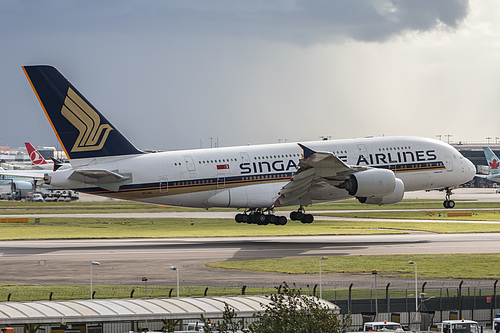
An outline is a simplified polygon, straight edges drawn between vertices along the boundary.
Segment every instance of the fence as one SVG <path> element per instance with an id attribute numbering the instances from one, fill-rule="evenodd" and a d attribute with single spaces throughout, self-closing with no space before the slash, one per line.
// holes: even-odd
<path id="1" fill-rule="evenodd" d="M 398 289 L 394 287 L 409 287 L 410 283 L 398 280 L 387 283 L 384 288 L 375 290 L 374 285 L 366 282 L 356 284 L 366 289 L 354 289 L 354 283 L 348 284 L 348 289 L 331 289 L 332 285 L 338 287 L 341 283 L 330 282 L 323 285 L 322 297 L 340 306 L 342 314 L 350 313 L 352 317 L 352 330 L 359 330 L 365 321 L 382 320 L 397 321 L 408 328 L 426 330 L 431 326 L 443 320 L 463 318 L 477 321 L 485 327 L 491 325 L 492 319 L 500 308 L 500 295 L 497 295 L 497 281 L 487 280 L 465 280 L 461 281 L 451 280 L 445 288 L 443 280 L 423 281 L 418 287 L 418 312 L 415 311 L 415 288 Z M 0 287 L 0 301 L 58 300 L 63 299 L 90 299 L 90 286 L 28 286 L 16 285 Z M 177 294 L 175 286 L 94 286 L 95 298 L 173 297 Z M 198 286 L 194 287 L 180 287 L 180 296 L 198 296 L 267 294 L 279 292 L 282 286 L 275 288 L 266 288 L 254 286 Z M 302 284 L 292 284 L 291 287 L 300 289 L 303 294 L 319 296 L 318 285 Z"/>

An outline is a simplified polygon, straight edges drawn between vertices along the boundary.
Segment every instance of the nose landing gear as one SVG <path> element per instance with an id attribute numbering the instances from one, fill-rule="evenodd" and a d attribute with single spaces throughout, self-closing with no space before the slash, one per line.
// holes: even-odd
<path id="1" fill-rule="evenodd" d="M 444 208 L 450 209 L 455 207 L 455 203 L 454 201 L 450 199 L 452 194 L 453 194 L 451 189 L 450 188 L 446 188 L 445 200 L 443 203 Z"/>

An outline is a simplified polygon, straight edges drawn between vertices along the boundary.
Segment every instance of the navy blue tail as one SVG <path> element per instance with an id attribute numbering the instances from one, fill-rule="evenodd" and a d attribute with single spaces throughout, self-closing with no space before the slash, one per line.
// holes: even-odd
<path id="1" fill-rule="evenodd" d="M 24 66 L 23 69 L 59 140 L 67 155 L 71 159 L 126 155 L 144 153 L 139 150 L 114 127 L 65 77 L 53 66 Z"/>

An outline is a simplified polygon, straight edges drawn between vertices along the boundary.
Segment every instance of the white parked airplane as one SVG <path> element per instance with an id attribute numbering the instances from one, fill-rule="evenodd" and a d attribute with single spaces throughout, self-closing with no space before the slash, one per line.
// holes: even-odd
<path id="1" fill-rule="evenodd" d="M 290 219 L 310 223 L 314 216 L 305 213 L 304 207 L 314 203 L 340 200 L 355 197 L 362 203 L 378 205 L 396 203 L 402 200 L 405 191 L 443 188 L 447 189 L 444 207 L 453 208 L 455 203 L 450 199 L 451 188 L 471 180 L 475 173 L 475 166 L 459 152 L 448 144 L 432 139 L 405 136 L 275 144 L 148 153 L 138 150 L 69 82 L 52 66 L 24 66 L 24 71 L 71 163 L 72 168 L 45 173 L 45 182 L 55 186 L 103 196 L 168 205 L 209 208 L 214 207 L 243 208 L 246 212 L 235 215 L 236 222 L 286 224 L 288 218 L 272 214 L 275 207 L 298 205 L 299 209 L 290 215 Z"/>
<path id="2" fill-rule="evenodd" d="M 33 145 L 29 142 L 24 142 L 29 156 L 32 163 L 32 169 L 52 170 L 55 171 L 61 168 L 66 169 L 71 167 L 68 163 L 64 163 L 56 159 L 51 157 L 51 161 L 47 161 Z"/>
<path id="3" fill-rule="evenodd" d="M 479 176 L 487 179 L 494 182 L 500 182 L 500 160 L 492 150 L 488 147 L 483 147 L 484 154 L 487 161 L 490 172 L 490 175 L 485 176 L 481 175 L 477 175 Z"/>

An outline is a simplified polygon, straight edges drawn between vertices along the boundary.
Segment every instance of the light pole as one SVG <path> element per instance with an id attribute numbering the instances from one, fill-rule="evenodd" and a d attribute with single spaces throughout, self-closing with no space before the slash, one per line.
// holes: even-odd
<path id="1" fill-rule="evenodd" d="M 373 270 L 372 273 L 374 275 L 375 281 L 375 308 L 376 312 L 375 317 L 376 319 L 378 316 L 378 305 L 377 284 L 377 271 L 375 270 Z"/>
<path id="2" fill-rule="evenodd" d="M 324 256 L 320 258 L 319 263 L 319 296 L 320 300 L 322 297 L 322 268 L 321 263 L 322 265 L 322 260 L 326 260 L 329 258 L 325 256 Z"/>
<path id="3" fill-rule="evenodd" d="M 96 261 L 91 261 L 90 266 L 90 295 L 92 300 L 93 298 L 93 282 L 92 278 L 93 278 L 92 270 L 92 266 L 96 265 L 100 265 L 100 263 Z"/>
<path id="4" fill-rule="evenodd" d="M 177 267 L 175 266 L 171 266 L 170 269 L 176 271 L 177 273 L 177 297 L 179 297 L 179 271 Z"/>
<path id="5" fill-rule="evenodd" d="M 418 289 L 417 278 L 417 263 L 413 261 L 408 261 L 408 264 L 414 264 L 415 266 L 415 303 L 415 310 L 417 316 L 418 310 L 418 292 L 417 287 Z"/>
<path id="6" fill-rule="evenodd" d="M 143 277 L 142 280 L 145 284 L 145 297 L 147 297 L 147 283 L 148 279 L 145 277 Z"/>

